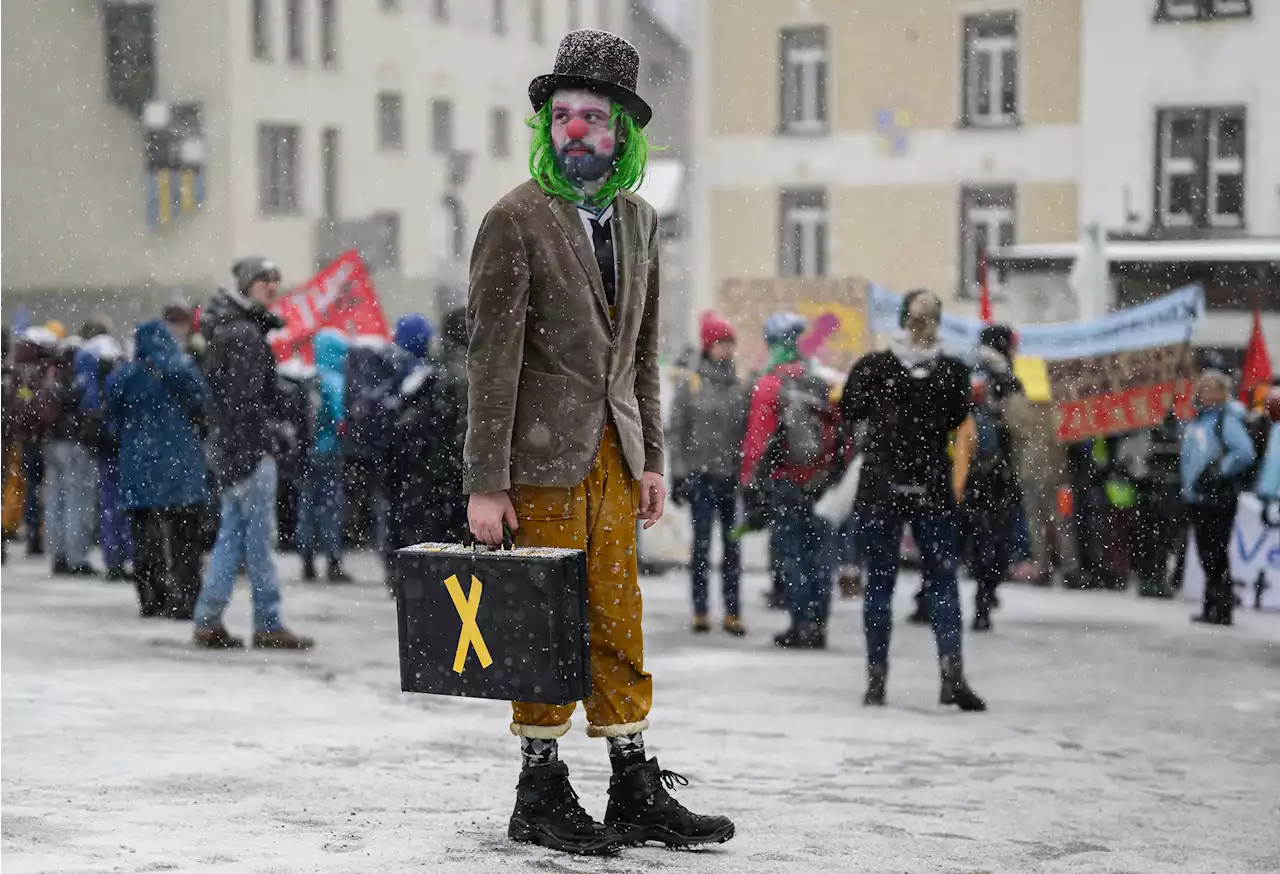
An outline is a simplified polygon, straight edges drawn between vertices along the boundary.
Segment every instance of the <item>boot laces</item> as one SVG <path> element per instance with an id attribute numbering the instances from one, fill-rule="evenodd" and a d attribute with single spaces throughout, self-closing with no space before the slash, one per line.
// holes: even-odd
<path id="1" fill-rule="evenodd" d="M 659 778 L 668 790 L 673 790 L 678 786 L 683 787 L 689 785 L 689 780 L 682 775 L 672 771 L 662 769 L 659 773 Z"/>
<path id="2" fill-rule="evenodd" d="M 597 825 L 595 821 L 585 810 L 582 806 L 578 795 L 571 785 L 566 781 L 563 786 L 564 794 L 560 800 L 559 806 L 564 816 L 575 828 L 588 829 L 594 829 Z"/>

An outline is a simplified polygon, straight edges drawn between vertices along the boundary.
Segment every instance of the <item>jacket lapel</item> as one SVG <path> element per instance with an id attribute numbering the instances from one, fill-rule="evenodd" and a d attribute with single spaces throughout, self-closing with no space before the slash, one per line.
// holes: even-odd
<path id="1" fill-rule="evenodd" d="M 593 244 L 588 238 L 576 205 L 560 197 L 549 196 L 549 206 L 567 239 L 571 245 L 590 283 L 594 296 L 606 319 L 612 323 L 600 273 L 595 257 Z"/>
<path id="2" fill-rule="evenodd" d="M 616 319 L 613 327 L 616 334 L 632 300 L 632 268 L 635 258 L 633 231 L 634 219 L 632 202 L 620 192 L 614 199 L 613 236 L 615 256 L 617 262 Z"/>

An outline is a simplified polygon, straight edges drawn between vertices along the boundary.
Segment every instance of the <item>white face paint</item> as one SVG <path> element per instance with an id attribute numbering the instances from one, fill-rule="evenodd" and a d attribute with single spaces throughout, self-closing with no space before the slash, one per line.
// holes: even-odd
<path id="1" fill-rule="evenodd" d="M 608 98 L 590 91 L 566 89 L 555 92 L 551 97 L 551 135 L 557 162 L 569 180 L 580 186 L 601 182 L 608 177 L 615 156 L 617 141 L 615 128 L 610 119 L 612 103 Z"/>

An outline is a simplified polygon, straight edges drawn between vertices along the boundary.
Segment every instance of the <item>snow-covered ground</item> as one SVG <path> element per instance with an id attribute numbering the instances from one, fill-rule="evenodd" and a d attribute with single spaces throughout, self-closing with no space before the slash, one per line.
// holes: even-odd
<path id="1" fill-rule="evenodd" d="M 737 820 L 738 838 L 721 848 L 683 854 L 649 847 L 606 860 L 583 860 L 510 844 L 504 839 L 519 759 L 505 704 L 402 694 L 398 688 L 394 611 L 366 557 L 352 563 L 372 581 L 347 588 L 287 583 L 285 619 L 320 642 L 312 654 L 208 653 L 192 649 L 187 625 L 138 618 L 128 586 L 48 579 L 40 566 L 17 559 L 3 570 L 3 866 L 5 873 L 90 871 L 355 872 L 542 870 L 571 872 L 960 871 L 1236 872 L 1280 870 L 1280 615 L 1243 614 L 1234 630 L 1192 627 L 1184 603 L 1141 603 L 1131 595 L 1045 591 L 1007 585 L 994 635 L 966 638 L 970 678 L 992 707 L 985 715 L 940 710 L 930 633 L 898 623 L 886 710 L 864 711 L 860 612 L 853 601 L 837 604 L 829 653 L 781 653 L 768 646 L 785 619 L 762 608 L 763 577 L 748 578 L 748 638 L 689 636 L 686 580 L 679 574 L 646 580 L 648 650 L 657 696 L 647 741 L 662 763 L 692 780 L 678 796 L 696 810 L 723 812 Z M 602 816 L 609 769 L 602 743 L 585 738 L 581 713 L 561 747 L 587 808 Z M 248 632 L 247 595 L 239 591 L 229 625 Z M 284 576 L 296 578 L 297 564 L 283 560 Z"/>

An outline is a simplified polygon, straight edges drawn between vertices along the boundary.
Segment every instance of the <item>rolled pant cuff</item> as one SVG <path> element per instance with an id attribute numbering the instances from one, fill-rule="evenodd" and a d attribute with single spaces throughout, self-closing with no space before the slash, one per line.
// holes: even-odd
<path id="1" fill-rule="evenodd" d="M 639 733 L 648 729 L 650 724 L 648 719 L 644 718 L 636 722 L 601 726 L 588 724 L 587 733 L 589 737 L 598 738 L 605 738 L 625 736 Z"/>
<path id="2" fill-rule="evenodd" d="M 510 723 L 510 731 L 514 736 L 535 739 L 550 740 L 559 738 L 567 734 L 573 723 L 569 720 L 561 724 L 550 726 L 527 725 L 514 722 Z"/>

